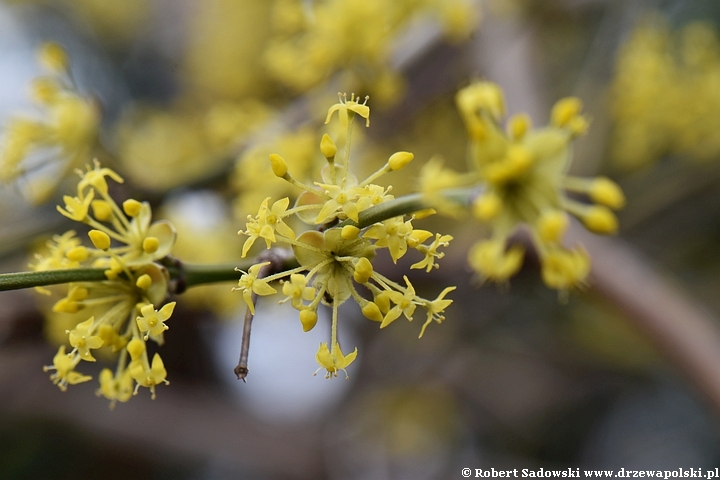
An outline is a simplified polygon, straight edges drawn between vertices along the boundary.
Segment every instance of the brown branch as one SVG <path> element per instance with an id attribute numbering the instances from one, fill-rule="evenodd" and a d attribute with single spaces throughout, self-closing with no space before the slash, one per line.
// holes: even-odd
<path id="1" fill-rule="evenodd" d="M 591 286 L 628 313 L 628 319 L 650 339 L 668 359 L 672 361 L 698 389 L 715 410 L 720 415 L 720 321 L 710 313 L 698 306 L 698 302 L 685 293 L 680 285 L 676 284 L 652 266 L 650 261 L 620 239 L 594 236 L 575 223 L 567 236 L 570 243 L 578 241 L 586 246 L 593 260 L 591 276 Z"/>

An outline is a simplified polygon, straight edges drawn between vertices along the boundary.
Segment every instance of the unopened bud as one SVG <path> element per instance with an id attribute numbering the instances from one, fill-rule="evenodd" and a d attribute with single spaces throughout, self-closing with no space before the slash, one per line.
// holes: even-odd
<path id="1" fill-rule="evenodd" d="M 312 310 L 308 309 L 303 309 L 300 313 L 300 319 L 302 326 L 304 332 L 307 332 L 313 329 L 317 322 L 318 316 L 316 312 Z"/>
<path id="2" fill-rule="evenodd" d="M 110 246 L 111 242 L 110 238 L 106 233 L 95 229 L 88 232 L 88 236 L 95 247 L 101 250 L 107 250 Z"/>
<path id="3" fill-rule="evenodd" d="M 277 154 L 271 154 L 269 156 L 273 173 L 277 176 L 283 178 L 287 173 L 288 169 L 287 164 L 283 157 Z"/>
<path id="4" fill-rule="evenodd" d="M 335 144 L 328 134 L 324 134 L 321 140 L 320 147 L 321 152 L 325 157 L 329 159 L 334 157 L 337 151 L 337 148 Z"/>
<path id="5" fill-rule="evenodd" d="M 391 170 L 396 171 L 401 169 L 411 162 L 414 158 L 414 154 L 409 152 L 400 151 L 395 153 L 391 155 L 388 161 L 388 165 L 390 166 Z"/>

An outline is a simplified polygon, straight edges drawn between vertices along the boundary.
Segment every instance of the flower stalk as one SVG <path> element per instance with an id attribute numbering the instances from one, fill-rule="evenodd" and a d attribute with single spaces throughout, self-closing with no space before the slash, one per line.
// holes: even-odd
<path id="1" fill-rule="evenodd" d="M 7 273 L 0 274 L 0 291 L 5 291 L 52 285 L 86 281 L 90 282 L 107 280 L 104 268 L 71 268 L 61 270 Z M 195 286 L 228 281 L 237 281 L 241 275 L 235 267 L 245 270 L 255 263 L 251 260 L 245 260 L 240 263 L 226 264 L 191 264 L 179 262 L 165 262 L 171 280 L 179 281 L 186 289 Z M 352 225 L 363 228 L 391 218 L 431 208 L 422 198 L 422 194 L 410 194 L 383 203 L 360 212 L 358 223 L 348 218 L 337 226 Z M 444 194 L 446 198 L 460 204 L 468 204 L 474 195 L 473 188 L 447 190 Z M 282 265 L 288 269 L 297 266 L 289 260 Z"/>

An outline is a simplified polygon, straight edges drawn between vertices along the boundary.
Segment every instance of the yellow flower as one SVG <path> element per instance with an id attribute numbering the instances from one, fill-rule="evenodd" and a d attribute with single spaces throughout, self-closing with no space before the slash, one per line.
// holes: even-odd
<path id="1" fill-rule="evenodd" d="M 90 350 L 99 348 L 103 345 L 103 341 L 99 336 L 90 334 L 90 332 L 95 320 L 95 317 L 90 317 L 87 321 L 80 323 L 72 330 L 68 332 L 70 345 L 75 348 L 72 353 L 77 352 L 82 360 L 95 362 L 95 358 L 91 355 Z"/>
<path id="2" fill-rule="evenodd" d="M 287 296 L 285 300 L 290 299 L 292 307 L 300 310 L 303 305 L 302 301 L 304 300 L 308 301 L 314 299 L 316 295 L 316 289 L 307 285 L 307 279 L 304 275 L 298 274 L 292 274 L 290 277 L 290 281 L 284 281 L 282 290 L 283 294 Z"/>
<path id="3" fill-rule="evenodd" d="M 416 308 L 416 297 L 414 288 L 405 275 L 404 277 L 407 287 L 404 291 L 400 292 L 396 291 L 392 291 L 388 292 L 389 298 L 395 305 L 384 317 L 382 322 L 379 328 L 385 328 L 402 314 L 409 320 L 412 320 L 412 316 Z"/>
<path id="4" fill-rule="evenodd" d="M 162 360 L 159 354 L 155 353 L 152 361 L 152 365 L 149 365 L 146 354 L 139 359 L 135 359 L 128 365 L 128 371 L 137 384 L 135 388 L 135 393 L 140 386 L 150 389 L 152 399 L 156 399 L 155 387 L 162 383 L 167 385 L 170 383 L 166 379 L 167 373 Z"/>
<path id="5" fill-rule="evenodd" d="M 379 247 L 387 247 L 392 259 L 394 263 L 405 255 L 409 244 L 413 248 L 417 247 L 433 234 L 431 232 L 423 230 L 414 230 L 412 224 L 412 220 L 404 221 L 403 217 L 395 217 L 372 226 L 363 234 L 363 238 L 376 239 L 375 245 Z"/>
<path id="6" fill-rule="evenodd" d="M 423 306 L 427 311 L 428 316 L 426 321 L 422 327 L 419 336 L 421 339 L 428 325 L 434 320 L 439 324 L 446 318 L 441 313 L 454 301 L 449 299 L 444 299 L 445 295 L 457 288 L 453 286 L 444 289 L 435 300 L 426 303 Z"/>
<path id="7" fill-rule="evenodd" d="M 354 188 L 346 189 L 336 185 L 316 183 L 329 198 L 323 205 L 314 221 L 319 224 L 328 222 L 336 216 L 336 212 L 340 211 L 355 222 L 359 220 L 358 216 L 359 210 L 357 202 L 360 197 L 359 193 Z"/>
<path id="8" fill-rule="evenodd" d="M 87 215 L 91 203 L 94 197 L 94 191 L 90 191 L 88 195 L 84 197 L 80 194 L 80 198 L 76 197 L 72 197 L 65 195 L 63 199 L 65 203 L 65 209 L 63 209 L 59 206 L 57 206 L 57 210 L 63 215 L 74 221 L 82 222 Z"/>
<path id="9" fill-rule="evenodd" d="M 347 355 L 343 354 L 337 341 L 332 344 L 332 349 L 328 348 L 327 343 L 321 343 L 317 353 L 316 354 L 316 360 L 320 367 L 326 369 L 327 372 L 325 378 L 330 379 L 338 376 L 337 372 L 341 370 L 346 374 L 346 379 L 349 378 L 346 369 L 355 359 L 357 355 L 357 348 L 352 352 Z"/>
<path id="10" fill-rule="evenodd" d="M 253 315 L 255 310 L 252 298 L 252 293 L 263 296 L 274 294 L 278 291 L 269 286 L 266 279 L 259 279 L 258 277 L 260 269 L 271 263 L 269 262 L 265 262 L 251 266 L 248 272 L 242 275 L 238 283 L 238 287 L 234 287 L 233 290 L 241 290 L 245 302 Z"/>
<path id="11" fill-rule="evenodd" d="M 520 246 L 515 245 L 506 251 L 504 239 L 494 239 L 476 243 L 471 249 L 468 256 L 470 264 L 483 280 L 488 279 L 499 282 L 505 282 L 520 269 L 524 255 L 524 249 Z"/>
<path id="12" fill-rule="evenodd" d="M 74 370 L 80 360 L 79 355 L 69 355 L 65 353 L 65 346 L 60 346 L 57 353 L 53 359 L 53 365 L 44 367 L 44 371 L 55 371 L 49 378 L 63 391 L 67 390 L 67 385 L 72 385 L 89 381 L 92 377 L 81 374 Z"/>
<path id="13" fill-rule="evenodd" d="M 554 247 L 549 249 L 542 256 L 542 271 L 543 279 L 548 286 L 555 288 L 563 292 L 584 285 L 586 279 L 590 271 L 591 262 L 588 253 L 581 247 L 569 250 L 562 247 Z"/>
<path id="14" fill-rule="evenodd" d="M 342 126 L 348 128 L 349 120 L 351 114 L 356 114 L 366 119 L 366 127 L 369 127 L 370 123 L 369 114 L 370 116 L 370 110 L 366 103 L 370 96 L 366 96 L 363 103 L 359 103 L 356 99 L 354 94 L 351 94 L 351 98 L 348 102 L 346 95 L 340 96 L 340 101 L 329 109 L 325 123 L 329 123 L 333 113 L 338 112 L 339 119 Z"/>
<path id="15" fill-rule="evenodd" d="M 110 405 L 112 409 L 117 401 L 126 402 L 132 397 L 133 391 L 133 379 L 129 371 L 126 369 L 120 372 L 118 376 L 114 376 L 111 370 L 106 368 L 102 370 L 99 376 L 100 389 L 96 393 L 111 401 Z"/>
<path id="16" fill-rule="evenodd" d="M 159 310 L 155 310 L 153 304 L 146 304 L 140 308 L 141 315 L 136 318 L 137 325 L 141 333 L 145 333 L 145 341 L 151 336 L 155 337 L 160 335 L 169 328 L 165 323 L 169 319 L 173 312 L 176 302 L 172 302 L 165 305 Z"/>
<path id="17" fill-rule="evenodd" d="M 152 212 L 149 204 L 131 199 L 127 200 L 123 209 L 109 196 L 106 177 L 121 183 L 123 179 L 111 169 L 102 167 L 96 159 L 93 167 L 87 166 L 85 173 L 78 171 L 81 178 L 78 187 L 78 197 L 65 197 L 66 211 L 58 206 L 58 211 L 67 217 L 86 224 L 92 228 L 90 235 L 96 248 L 105 252 L 90 251 L 90 256 L 97 259 L 95 266 L 111 267 L 108 271 L 108 275 L 115 276 L 120 272 L 112 267 L 113 260 L 118 267 L 118 262 L 128 266 L 145 265 L 168 255 L 175 242 L 176 233 L 172 224 L 163 220 L 152 223 Z M 122 244 L 117 247 L 111 247 L 110 242 L 111 238 Z M 102 198 L 94 200 L 96 193 Z M 92 205 L 93 215 L 89 213 Z"/>
<path id="18" fill-rule="evenodd" d="M 439 265 L 435 263 L 435 259 L 443 258 L 445 254 L 436 250 L 439 248 L 448 246 L 453 237 L 450 235 L 442 235 L 438 233 L 435 237 L 435 240 L 429 245 L 419 245 L 416 249 L 425 255 L 424 259 L 412 265 L 411 268 L 418 269 L 426 268 L 426 272 L 430 272 L 434 268 L 439 268 Z"/>
<path id="19" fill-rule="evenodd" d="M 258 213 L 255 218 L 248 216 L 248 222 L 246 225 L 246 231 L 237 232 L 247 235 L 249 237 L 245 242 L 243 246 L 242 257 L 245 257 L 257 238 L 264 238 L 267 248 L 277 241 L 275 231 L 286 238 L 292 239 L 296 236 L 291 228 L 284 223 L 283 218 L 289 215 L 286 211 L 290 201 L 287 197 L 277 201 L 268 210 L 269 196 L 262 203 Z"/>

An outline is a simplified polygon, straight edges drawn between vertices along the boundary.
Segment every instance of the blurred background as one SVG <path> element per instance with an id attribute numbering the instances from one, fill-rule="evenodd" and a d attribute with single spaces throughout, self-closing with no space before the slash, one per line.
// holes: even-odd
<path id="1" fill-rule="evenodd" d="M 317 148 L 327 107 L 336 101 L 338 90 L 371 95 L 372 125 L 354 138 L 354 168 L 371 173 L 398 149 L 412 151 L 417 156 L 408 173 L 389 179 L 396 195 L 411 191 L 420 166 L 436 154 L 457 170 L 464 171 L 467 141 L 453 94 L 476 78 L 496 82 L 505 90 L 509 113 L 528 112 L 537 126 L 546 124 L 553 102 L 570 94 L 581 98 L 592 121 L 589 134 L 576 142 L 572 174 L 610 176 L 622 186 L 628 198 L 618 237 L 602 240 L 573 227 L 570 242 L 584 242 L 595 265 L 589 288 L 563 301 L 542 283 L 538 262 L 531 256 L 508 287 L 480 283 L 465 264 L 468 247 L 487 232 L 477 223 L 432 217 L 423 227 L 455 236 L 438 270 L 408 274 L 420 295 L 433 297 L 447 285 L 457 285 L 446 321 L 417 339 L 419 324 L 399 321 L 381 332 L 352 305 L 342 309 L 341 343 L 360 347 L 348 380 L 314 378 L 316 345 L 327 338 L 327 319 L 309 334 L 302 333 L 295 311 L 266 298 L 254 323 L 247 384 L 235 379 L 244 309 L 231 283 L 197 288 L 180 296 L 162 351 L 171 386 L 159 388 L 153 402 L 145 392 L 109 411 L 107 400 L 95 397 L 95 381 L 58 391 L 41 368 L 50 363 L 64 330 L 42 316 L 48 307 L 34 291 L 0 293 L 0 478 L 346 479 L 459 479 L 461 468 L 711 468 L 720 464 L 720 149 L 720 4 L 714 1 L 530 0 L 348 0 L 122 0 L 6 0 L 0 4 L 0 120 L 4 132 L 15 117 L 43 118 L 44 110 L 30 99 L 30 81 L 43 73 L 35 54 L 39 44 L 52 39 L 67 48 L 76 94 L 93 101 L 100 113 L 99 144 L 83 156 L 49 150 L 38 167 L 0 189 L 0 271 L 24 271 L 35 248 L 70 227 L 54 208 L 76 181 L 61 174 L 70 162 L 80 167 L 96 155 L 127 179 L 113 193 L 151 201 L 157 216 L 170 219 L 179 230 L 175 256 L 194 263 L 238 261 L 243 240 L 235 234 L 264 197 L 292 195 L 267 167 L 267 153 L 282 153 L 298 178 L 316 171 L 323 160 Z M 399 276 L 416 260 L 407 255 L 395 267 L 387 257 L 381 267 L 385 274 Z M 94 376 L 110 361 L 99 360 L 90 373 Z"/>

